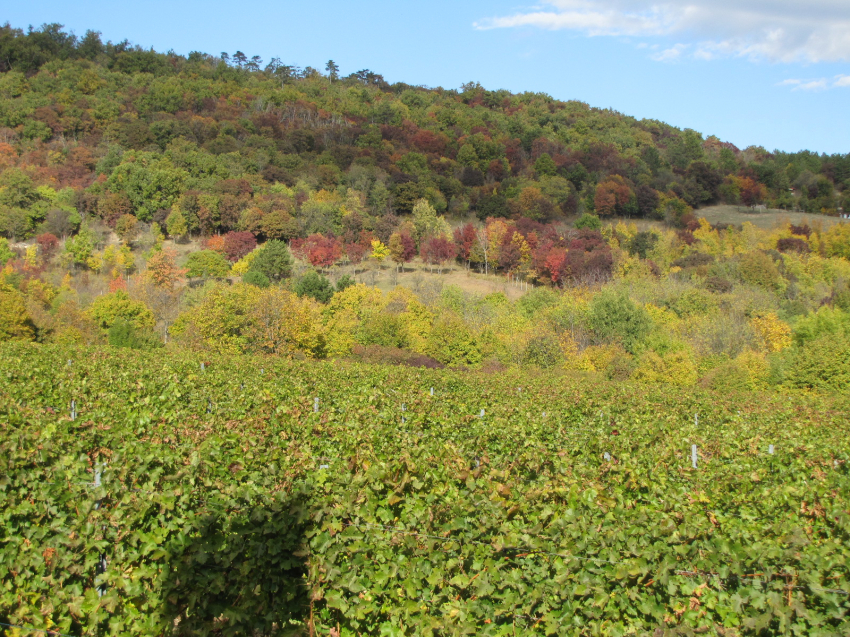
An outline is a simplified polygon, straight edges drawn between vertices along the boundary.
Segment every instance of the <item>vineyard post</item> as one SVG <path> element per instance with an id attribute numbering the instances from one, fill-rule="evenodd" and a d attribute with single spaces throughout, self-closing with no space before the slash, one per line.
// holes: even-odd
<path id="1" fill-rule="evenodd" d="M 76 408 L 76 404 L 75 400 L 71 400 L 70 419 L 73 421 L 77 420 L 76 419 L 76 414 L 77 416 Z"/>
<path id="2" fill-rule="evenodd" d="M 604 452 L 604 459 L 609 462 L 611 461 L 611 456 L 609 452 Z"/>
<path id="3" fill-rule="evenodd" d="M 401 406 L 401 410 L 404 414 L 405 410 L 405 405 L 403 402 Z M 403 415 L 402 418 L 402 423 L 406 423 L 406 419 Z"/>
<path id="4" fill-rule="evenodd" d="M 695 413 L 694 418 L 694 423 L 695 427 L 698 427 L 699 424 L 698 413 Z"/>
<path id="5" fill-rule="evenodd" d="M 692 465 L 693 469 L 697 469 L 697 445 L 693 443 L 691 450 L 691 457 Z"/>
<path id="6" fill-rule="evenodd" d="M 434 389 L 432 386 L 430 389 L 430 395 L 433 396 L 434 396 Z"/>
<path id="7" fill-rule="evenodd" d="M 774 455 L 774 445 L 772 444 L 770 444 L 768 450 L 769 455 Z"/>
<path id="8" fill-rule="evenodd" d="M 314 406 L 313 411 L 314 413 L 318 413 L 319 409 L 319 399 L 320 398 L 316 397 L 314 399 Z"/>
<path id="9" fill-rule="evenodd" d="M 484 418 L 485 412 L 485 410 L 481 408 L 479 416 L 480 418 Z"/>
<path id="10" fill-rule="evenodd" d="M 106 557 L 104 553 L 100 553 L 96 569 L 96 575 L 103 575 L 106 571 Z M 102 469 L 101 465 L 97 464 L 95 469 L 94 484 L 95 490 L 101 487 Z M 102 597 L 105 593 L 105 585 L 101 584 L 97 589 L 98 597 Z M 94 510 L 99 510 L 101 505 L 101 499 L 97 499 L 94 506 Z"/>
<path id="11" fill-rule="evenodd" d="M 202 372 L 205 371 L 205 363 L 201 361 L 200 368 Z"/>

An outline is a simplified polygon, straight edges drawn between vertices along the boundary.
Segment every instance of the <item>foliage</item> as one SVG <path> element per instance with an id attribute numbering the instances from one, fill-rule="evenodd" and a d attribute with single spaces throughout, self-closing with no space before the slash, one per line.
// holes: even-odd
<path id="1" fill-rule="evenodd" d="M 149 330 L 139 330 L 132 322 L 119 317 L 108 330 L 108 342 L 110 346 L 121 348 L 127 348 L 141 350 L 150 350 L 159 348 L 163 346 L 162 342 Z"/>
<path id="2" fill-rule="evenodd" d="M 256 270 L 250 270 L 242 277 L 242 281 L 247 284 L 253 285 L 260 288 L 268 288 L 271 284 L 270 279 L 264 274 Z"/>
<path id="3" fill-rule="evenodd" d="M 222 615 L 233 634 L 283 633 L 281 626 L 316 634 L 400 634 L 412 627 L 468 634 L 650 634 L 659 628 L 680 634 L 756 633 L 843 634 L 848 622 L 847 519 L 841 494 L 847 489 L 847 401 L 796 394 L 781 396 L 617 383 L 573 377 L 321 364 L 250 358 L 5 344 L 0 350 L 0 389 L 5 407 L 1 440 L 5 542 L 0 558 L 0 612 L 5 623 L 68 634 L 97 635 L 104 629 L 129 635 L 169 634 L 176 624 L 191 635 L 222 632 Z M 691 444 L 698 448 L 698 469 L 690 467 Z M 73 399 L 77 419 L 66 416 Z"/>
<path id="4" fill-rule="evenodd" d="M 261 273 L 273 281 L 278 281 L 291 276 L 292 260 L 289 250 L 285 243 L 281 241 L 272 240 L 265 243 L 262 248 L 254 253 L 250 253 L 255 255 L 249 266 L 249 271 L 252 270 Z"/>
<path id="5" fill-rule="evenodd" d="M 328 303 L 334 293 L 334 289 L 329 280 L 325 277 L 314 270 L 309 270 L 294 284 L 293 291 L 300 297 L 310 297 L 321 303 Z"/>
<path id="6" fill-rule="evenodd" d="M 127 292 L 120 290 L 98 297 L 86 311 L 86 314 L 102 328 L 109 329 L 117 322 L 122 320 L 128 322 L 135 328 L 140 329 L 153 327 L 155 320 L 152 312 L 144 303 L 131 299 Z"/>
<path id="7" fill-rule="evenodd" d="M 0 341 L 13 340 L 33 340 L 36 334 L 35 327 L 27 309 L 24 296 L 15 288 L 0 281 Z"/>
<path id="8" fill-rule="evenodd" d="M 585 212 L 574 222 L 574 227 L 577 229 L 600 230 L 602 226 L 602 223 L 598 216 Z"/>
<path id="9" fill-rule="evenodd" d="M 186 263 L 187 269 L 187 275 L 191 277 L 225 277 L 230 273 L 231 267 L 230 263 L 218 252 L 211 250 L 201 250 L 190 254 Z"/>
<path id="10" fill-rule="evenodd" d="M 635 305 L 623 292 L 610 289 L 602 292 L 593 298 L 589 306 L 588 323 L 590 327 L 601 341 L 610 341 L 622 344 L 625 349 L 631 353 L 635 353 L 641 342 L 649 333 L 652 325 L 651 319 L 645 310 Z"/>

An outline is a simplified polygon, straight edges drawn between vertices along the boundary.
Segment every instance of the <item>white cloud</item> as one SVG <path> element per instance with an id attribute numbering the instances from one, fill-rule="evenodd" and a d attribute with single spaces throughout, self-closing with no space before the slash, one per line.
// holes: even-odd
<path id="1" fill-rule="evenodd" d="M 802 90 L 812 91 L 819 90 L 824 90 L 829 88 L 850 87 L 850 76 L 838 75 L 831 82 L 828 78 L 806 79 L 786 79 L 776 84 L 776 86 L 791 86 L 793 91 Z"/>
<path id="2" fill-rule="evenodd" d="M 507 16 L 488 18 L 474 24 L 475 28 L 486 29 L 530 26 L 553 30 L 564 29 L 579 31 L 591 36 L 671 37 L 694 45 L 693 56 L 702 59 L 733 56 L 784 62 L 821 62 L 850 60 L 850 4 L 845 0 L 813 0 L 803 3 L 798 0 L 647 0 L 542 0 L 547 7 Z"/>
<path id="3" fill-rule="evenodd" d="M 655 53 L 650 56 L 653 60 L 665 62 L 670 62 L 678 60 L 682 57 L 682 54 L 688 49 L 687 45 L 681 44 L 676 44 L 674 46 L 662 51 Z"/>

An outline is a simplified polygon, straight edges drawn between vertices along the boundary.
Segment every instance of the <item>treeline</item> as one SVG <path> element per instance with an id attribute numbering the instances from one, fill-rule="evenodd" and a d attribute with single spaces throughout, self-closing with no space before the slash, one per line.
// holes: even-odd
<path id="1" fill-rule="evenodd" d="M 303 238 L 311 234 L 342 236 L 347 218 L 354 211 L 363 229 L 389 236 L 424 198 L 439 215 L 552 222 L 580 212 L 661 219 L 681 227 L 690 209 L 718 202 L 836 214 L 849 206 L 850 156 L 773 152 L 753 147 L 742 151 L 717 139 L 650 120 L 639 120 L 574 101 L 562 102 L 543 94 L 487 90 L 472 82 L 455 91 L 389 83 L 368 69 L 344 76 L 331 60 L 322 72 L 244 54 L 160 53 L 124 43 L 105 42 L 92 30 L 79 39 L 54 24 L 26 32 L 6 25 L 0 33 L 0 233 L 18 241 L 46 231 L 61 237 L 76 233 L 85 224 L 102 223 L 112 228 L 125 214 L 168 231 L 168 219 L 176 212 L 185 219 L 186 234 L 210 235 L 232 231 L 251 232 L 261 240 Z"/>

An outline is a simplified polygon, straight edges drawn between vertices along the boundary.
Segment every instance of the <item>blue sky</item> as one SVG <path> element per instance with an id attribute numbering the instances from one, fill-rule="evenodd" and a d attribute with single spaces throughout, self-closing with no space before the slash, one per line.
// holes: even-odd
<path id="1" fill-rule="evenodd" d="M 535 5 L 499 0 L 434 0 L 427 2 L 348 1 L 252 3 L 205 1 L 114 3 L 90 0 L 46 1 L 8 5 L 0 19 L 19 27 L 57 21 L 81 36 L 90 27 L 113 41 L 124 39 L 162 51 L 242 52 L 264 58 L 279 57 L 286 63 L 323 69 L 327 59 L 335 60 L 344 75 L 367 67 L 389 80 L 457 89 L 464 82 L 477 81 L 487 88 L 545 92 L 559 99 L 577 99 L 595 106 L 713 134 L 742 148 L 752 145 L 789 151 L 805 149 L 842 154 L 850 151 L 850 1 L 841 0 L 664 0 L 660 4 L 645 0 L 539 0 Z"/>

